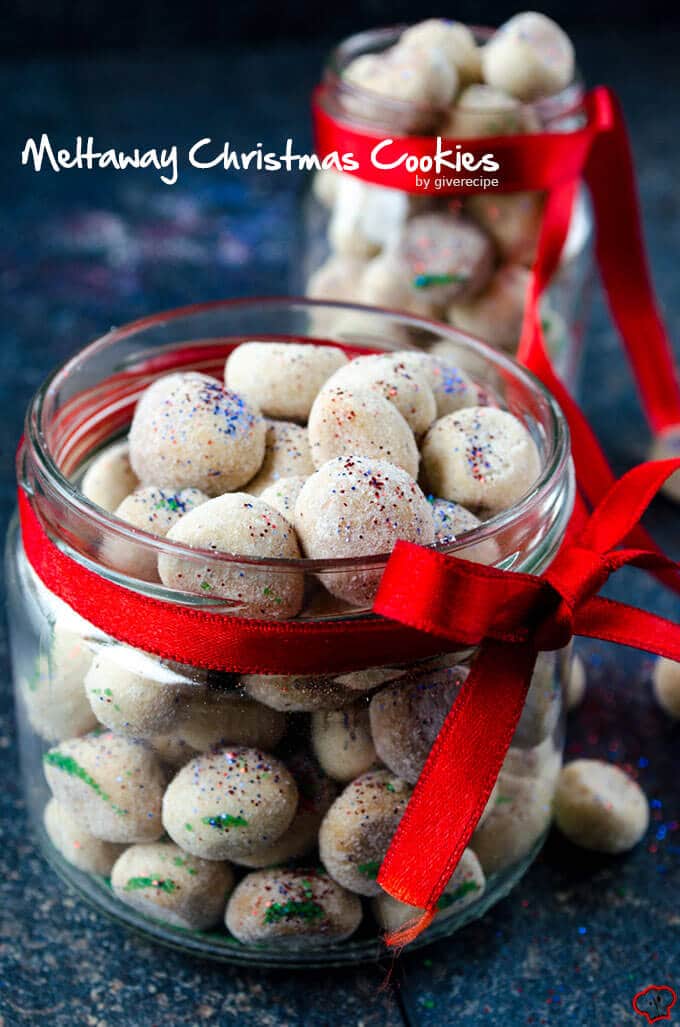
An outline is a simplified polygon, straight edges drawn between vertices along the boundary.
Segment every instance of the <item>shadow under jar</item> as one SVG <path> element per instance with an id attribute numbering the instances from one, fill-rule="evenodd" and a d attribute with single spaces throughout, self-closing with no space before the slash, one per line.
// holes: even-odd
<path id="1" fill-rule="evenodd" d="M 301 273 L 293 285 L 312 298 L 366 303 L 447 322 L 513 355 L 519 343 L 529 272 L 535 258 L 545 200 L 542 192 L 504 192 L 492 188 L 464 194 L 451 193 L 446 186 L 437 194 L 411 193 L 387 184 L 383 186 L 362 179 L 361 172 L 351 174 L 329 169 L 317 172 L 303 201 Z M 386 162 L 408 151 L 408 136 L 439 136 L 465 144 L 485 138 L 541 132 L 568 133 L 584 125 L 583 88 L 578 78 L 557 93 L 529 101 L 506 95 L 481 82 L 481 74 L 460 82 L 457 99 L 451 107 L 394 98 L 371 90 L 371 80 L 355 82 L 347 71 L 375 55 L 383 55 L 402 43 L 407 26 L 371 30 L 349 37 L 330 53 L 316 100 L 323 111 L 341 125 L 396 141 L 382 156 Z M 577 388 L 583 332 L 589 307 L 592 272 L 592 218 L 586 191 L 578 191 L 559 265 L 541 301 L 541 320 L 547 347 L 560 376 L 572 391 Z M 494 36 L 493 30 L 472 28 L 479 50 Z M 386 183 L 398 173 L 386 172 Z"/>
<path id="2" fill-rule="evenodd" d="M 116 632 L 102 629 L 112 614 L 72 593 L 70 603 L 47 588 L 26 557 L 17 518 L 10 528 L 7 553 L 11 636 L 22 772 L 31 820 L 47 859 L 62 877 L 101 911 L 156 940 L 200 955 L 247 964 L 302 966 L 358 962 L 385 952 L 381 936 L 412 912 L 383 895 L 376 881 L 378 867 L 437 732 L 467 672 L 473 652 L 449 652 L 436 641 L 426 655 L 381 660 L 381 664 L 297 675 L 267 664 L 267 673 L 238 673 L 226 665 L 215 671 L 209 635 L 202 640 L 205 659 L 177 662 L 186 638 L 167 638 L 153 612 L 212 616 L 229 627 L 249 611 L 243 593 L 297 594 L 296 606 L 253 625 L 255 645 L 272 664 L 267 634 L 272 625 L 335 626 L 341 651 L 344 625 L 374 619 L 369 601 L 388 555 L 330 560 L 265 560 L 200 550 L 138 530 L 84 497 L 79 485 L 96 455 L 125 437 L 137 399 L 156 378 L 181 368 L 221 376 L 226 356 L 243 341 L 318 342 L 341 348 L 347 356 L 404 348 L 404 333 L 417 337 L 422 348 L 443 347 L 471 372 L 490 403 L 513 412 L 531 434 L 539 453 L 540 473 L 530 490 L 511 507 L 458 537 L 436 543 L 440 551 L 535 574 L 547 567 L 560 545 L 571 513 L 574 489 L 567 431 L 560 410 L 536 379 L 506 357 L 448 327 L 367 308 L 276 299 L 210 304 L 149 317 L 99 339 L 49 376 L 30 405 L 17 465 L 25 526 L 34 517 L 55 548 L 92 576 L 93 587 L 126 589 L 149 604 L 146 617 L 120 615 Z M 563 746 L 563 690 L 568 654 L 541 654 L 521 719 L 494 795 L 441 902 L 439 914 L 418 945 L 449 934 L 484 912 L 519 880 L 539 849 L 550 821 L 552 797 Z M 194 569 L 217 566 L 226 585 L 219 596 L 167 587 L 152 570 L 159 559 L 181 560 Z M 351 605 L 336 598 L 347 580 L 363 582 Z M 344 837 L 345 826 L 366 816 L 372 829 Z M 129 641 L 141 633 L 149 640 L 147 650 Z M 331 654 L 346 666 L 351 653 Z"/>

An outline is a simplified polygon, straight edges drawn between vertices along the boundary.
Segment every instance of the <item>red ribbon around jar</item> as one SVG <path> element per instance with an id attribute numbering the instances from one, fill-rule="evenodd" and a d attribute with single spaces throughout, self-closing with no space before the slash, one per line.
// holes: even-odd
<path id="1" fill-rule="evenodd" d="M 404 162 L 390 169 L 375 166 L 374 150 L 385 143 L 385 136 L 373 129 L 358 126 L 333 110 L 328 91 L 321 85 L 312 97 L 317 156 L 331 160 L 334 153 L 352 154 L 358 167 L 347 172 L 372 183 L 415 194 L 464 195 L 481 191 L 474 176 L 485 176 L 488 192 L 542 191 L 547 194 L 536 259 L 532 268 L 518 358 L 546 384 L 565 411 L 572 434 L 572 448 L 581 495 L 592 507 L 614 483 L 614 476 L 591 429 L 552 367 L 544 341 L 538 302 L 558 265 L 566 237 L 579 184 L 583 179 L 591 192 L 596 228 L 596 254 L 609 305 L 631 362 L 647 418 L 655 434 L 680 424 L 680 387 L 668 337 L 659 314 L 644 249 L 631 148 L 620 104 L 611 89 L 598 87 L 589 92 L 574 113 L 584 124 L 572 130 L 467 139 L 444 139 L 434 136 L 395 136 L 390 150 L 379 150 L 379 164 L 393 162 L 399 153 L 411 155 L 420 167 L 431 166 L 441 148 L 455 155 L 469 155 L 468 165 L 476 166 L 492 155 L 499 170 L 446 172 L 450 181 L 435 188 L 435 172 L 428 172 L 429 186 L 417 185 L 418 169 L 409 170 Z M 643 545 L 651 544 L 640 530 L 636 534 Z"/>

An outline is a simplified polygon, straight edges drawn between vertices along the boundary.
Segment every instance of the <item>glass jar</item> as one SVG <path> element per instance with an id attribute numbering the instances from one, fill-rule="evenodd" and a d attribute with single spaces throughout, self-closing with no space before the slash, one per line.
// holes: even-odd
<path id="1" fill-rule="evenodd" d="M 544 193 L 484 191 L 472 194 L 414 194 L 362 180 L 360 175 L 325 169 L 316 173 L 303 202 L 301 270 L 294 289 L 316 299 L 334 299 L 396 309 L 449 323 L 514 355 L 519 341 L 529 272 L 535 257 L 544 203 Z M 428 134 L 463 140 L 535 132 L 568 132 L 584 125 L 583 90 L 578 80 L 557 94 L 531 102 L 514 101 L 512 110 L 494 110 L 473 98 L 463 108 L 440 109 L 420 103 L 390 99 L 347 80 L 343 74 L 356 58 L 384 52 L 398 42 L 406 26 L 364 32 L 346 39 L 329 56 L 316 102 L 338 122 L 388 138 Z M 544 335 L 557 372 L 571 390 L 576 388 L 584 325 L 589 304 L 592 273 L 592 218 L 587 194 L 582 187 L 577 196 L 559 267 L 540 302 Z M 491 38 L 491 29 L 473 29 L 478 45 Z"/>
<path id="2" fill-rule="evenodd" d="M 341 964 L 375 957 L 384 951 L 380 930 L 403 917 L 403 908 L 378 897 L 376 851 L 354 869 L 366 879 L 358 894 L 339 888 L 319 865 L 316 834 L 328 809 L 359 774 L 373 773 L 407 799 L 435 721 L 444 716 L 470 663 L 471 651 L 452 653 L 439 641 L 428 640 L 428 649 L 343 673 L 241 675 L 171 660 L 129 644 L 139 624 L 123 617 L 119 632 L 104 632 L 96 603 L 83 618 L 82 593 L 68 602 L 46 587 L 27 559 L 16 518 L 7 539 L 9 611 L 23 782 L 31 821 L 48 860 L 62 878 L 103 912 L 161 942 L 205 956 L 252 965 Z M 137 398 L 152 381 L 172 368 L 192 369 L 220 375 L 226 355 L 243 340 L 319 341 L 319 322 L 338 326 L 323 339 L 352 355 L 404 346 L 407 333 L 426 348 L 444 348 L 474 370 L 478 384 L 526 425 L 540 450 L 541 478 L 518 504 L 459 537 L 440 543 L 442 551 L 516 570 L 539 572 L 549 564 L 563 537 L 572 506 L 574 486 L 565 420 L 538 380 L 506 357 L 450 328 L 403 315 L 304 301 L 270 299 L 211 304 L 153 316 L 111 332 L 52 373 L 31 402 L 17 464 L 24 506 L 35 516 L 53 544 L 102 585 L 113 583 L 175 612 L 209 613 L 232 624 L 249 611 L 244 595 L 298 596 L 295 606 L 272 607 L 271 617 L 328 625 L 340 639 L 351 622 L 372 620 L 369 582 L 376 585 L 386 560 L 385 554 L 359 560 L 264 560 L 204 552 L 138 530 L 84 497 L 78 486 L 93 457 L 126 433 Z M 449 934 L 496 903 L 525 872 L 546 835 L 563 740 L 562 692 L 567 655 L 541 653 L 525 708 L 484 825 L 476 831 L 456 885 L 443 896 L 440 914 L 418 943 Z M 223 837 L 248 827 L 246 818 L 181 802 L 172 813 L 169 786 L 196 774 L 196 761 L 218 754 L 236 774 L 254 747 L 277 780 L 285 778 L 287 810 L 253 807 L 262 841 L 225 862 L 221 848 Z M 160 557 L 181 557 L 188 567 L 219 566 L 226 584 L 220 597 L 163 586 L 154 570 Z M 375 737 L 393 699 L 429 689 L 436 702 L 419 726 L 403 711 L 401 756 L 384 741 L 379 762 Z M 333 597 L 333 581 L 363 581 L 362 599 L 351 606 Z M 194 839 L 200 834 L 216 845 L 209 859 L 195 858 Z M 229 921 L 241 940 L 225 929 L 224 906 L 239 878 L 240 905 L 229 902 Z M 244 880 L 268 889 L 249 905 Z M 266 652 L 268 621 L 253 624 Z M 405 758 L 407 781 L 393 774 Z M 151 649 L 166 654 L 168 639 Z M 179 845 L 164 841 L 164 828 Z"/>

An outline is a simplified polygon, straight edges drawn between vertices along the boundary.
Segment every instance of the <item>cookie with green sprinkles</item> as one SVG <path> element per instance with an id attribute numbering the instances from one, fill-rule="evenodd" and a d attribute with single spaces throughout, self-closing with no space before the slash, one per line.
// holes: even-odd
<path id="1" fill-rule="evenodd" d="M 502 871 L 516 863 L 526 856 L 548 828 L 553 814 L 553 801 L 556 784 L 554 774 L 546 774 L 536 777 L 518 777 L 502 772 L 499 776 L 490 810 L 474 832 L 470 844 L 487 876 Z"/>
<path id="2" fill-rule="evenodd" d="M 111 875 L 112 888 L 119 900 L 146 915 L 180 928 L 192 930 L 207 930 L 218 924 L 223 917 L 226 901 L 234 886 L 234 874 L 228 863 L 204 860 L 188 854 L 172 842 L 133 845 L 124 852 L 116 862 Z"/>
<path id="3" fill-rule="evenodd" d="M 479 899 L 484 892 L 486 883 L 485 875 L 477 857 L 471 849 L 466 849 L 438 902 L 435 920 L 440 920 L 456 914 Z M 416 907 L 402 903 L 383 892 L 372 901 L 372 909 L 379 926 L 389 932 L 397 931 L 410 920 L 418 916 L 422 911 Z"/>
<path id="4" fill-rule="evenodd" d="M 264 943 L 275 940 L 277 945 L 286 944 L 293 948 L 314 947 L 341 941 L 349 937 L 358 928 L 362 915 L 361 900 L 340 886 L 324 873 L 315 869 L 278 869 L 274 868 L 250 873 L 238 884 L 229 901 L 226 914 L 226 926 L 230 933 L 244 944 Z"/>
<path id="5" fill-rule="evenodd" d="M 54 625 L 48 651 L 38 654 L 33 669 L 20 682 L 20 692 L 31 727 L 46 741 L 57 742 L 63 739 L 86 734 L 96 726 L 97 719 L 88 702 L 84 686 L 84 680 L 92 661 L 92 654 L 83 637 L 70 623 L 58 619 Z"/>
<path id="6" fill-rule="evenodd" d="M 412 789 L 407 783 L 386 770 L 376 770 L 367 772 L 350 783 L 332 805 L 322 823 L 319 835 L 319 850 L 322 863 L 330 875 L 338 884 L 360 895 L 377 896 L 381 890 L 376 879 L 382 862 L 410 798 Z"/>
<path id="7" fill-rule="evenodd" d="M 198 756 L 181 769 L 167 788 L 163 801 L 163 824 L 170 837 L 186 851 L 209 860 L 235 859 L 274 843 L 290 826 L 298 806 L 298 790 L 292 775 L 281 761 L 255 748 L 232 747 L 214 750 Z"/>
<path id="8" fill-rule="evenodd" d="M 95 837 L 74 817 L 60 804 L 53 798 L 48 802 L 43 815 L 44 826 L 50 841 L 66 860 L 78 869 L 91 874 L 106 876 L 110 875 L 113 865 L 126 848 L 120 844 L 104 841 Z"/>
<path id="9" fill-rule="evenodd" d="M 286 719 L 283 713 L 234 692 L 218 688 L 197 690 L 182 707 L 179 730 L 185 742 L 197 752 L 229 745 L 252 746 L 269 751 L 275 748 L 283 736 L 286 726 Z"/>
<path id="10" fill-rule="evenodd" d="M 166 776 L 153 751 L 145 744 L 107 731 L 65 741 L 45 753 L 43 761 L 47 783 L 58 802 L 93 835 L 101 840 L 119 843 L 154 841 L 162 835 L 161 805 Z"/>

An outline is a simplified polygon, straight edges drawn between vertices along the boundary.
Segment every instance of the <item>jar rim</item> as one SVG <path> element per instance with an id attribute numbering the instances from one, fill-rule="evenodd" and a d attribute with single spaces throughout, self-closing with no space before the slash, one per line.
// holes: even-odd
<path id="1" fill-rule="evenodd" d="M 402 115 L 444 115 L 450 111 L 451 105 L 442 107 L 432 104 L 392 98 L 347 81 L 342 73 L 348 62 L 348 58 L 381 51 L 397 42 L 405 30 L 420 22 L 409 24 L 404 23 L 367 30 L 347 36 L 329 52 L 323 70 L 323 83 L 340 96 L 355 101 L 363 101 L 382 107 L 386 117 Z M 564 88 L 550 95 L 531 101 L 517 101 L 521 109 L 538 115 L 543 123 L 576 113 L 583 100 L 585 86 L 577 68 L 573 80 Z M 459 22 L 469 28 L 478 42 L 484 43 L 492 37 L 498 29 Z M 473 117 L 477 114 L 486 116 L 508 113 L 500 109 L 466 107 L 465 113 Z M 360 118 L 343 111 L 343 117 L 362 122 Z M 435 19 L 439 20 L 457 23 L 455 19 Z M 379 119 L 370 119 L 374 124 Z"/>
<path id="2" fill-rule="evenodd" d="M 45 379 L 29 404 L 25 424 L 25 436 L 17 458 L 18 481 L 31 498 L 32 490 L 26 478 L 25 457 L 29 455 L 32 462 L 61 503 L 80 517 L 104 530 L 107 535 L 177 558 L 209 561 L 213 564 L 235 564 L 286 571 L 315 573 L 366 569 L 385 564 L 391 553 L 376 553 L 365 556 L 322 559 L 297 558 L 293 559 L 263 558 L 196 548 L 152 534 L 131 525 L 89 500 L 60 468 L 47 441 L 46 400 L 83 361 L 110 346 L 141 331 L 201 314 L 245 308 L 277 307 L 359 314 L 378 319 L 388 317 L 407 328 L 435 332 L 463 347 L 542 400 L 549 412 L 549 423 L 545 431 L 546 451 L 540 475 L 529 491 L 515 504 L 448 542 L 433 543 L 427 547 L 447 555 L 487 542 L 521 521 L 541 504 L 557 481 L 562 481 L 569 472 L 570 464 L 569 430 L 563 413 L 552 395 L 539 379 L 524 367 L 486 343 L 446 324 L 398 311 L 343 302 L 291 297 L 252 297 L 193 304 L 152 314 L 125 324 L 96 339 L 56 367 Z M 139 580 L 114 572 L 113 577 L 122 583 Z M 111 569 L 95 564 L 94 569 L 111 574 Z M 329 338 L 329 344 L 344 345 Z M 398 349 L 408 349 L 399 342 Z"/>

